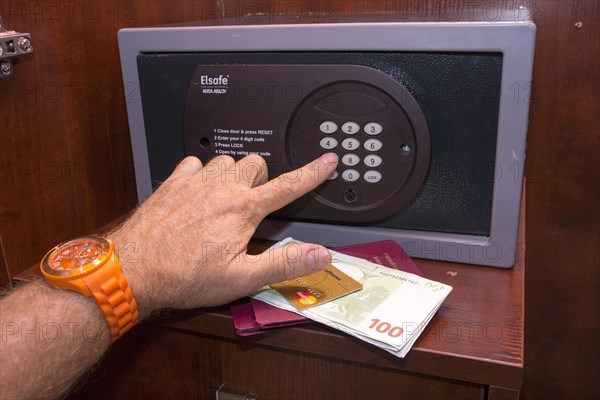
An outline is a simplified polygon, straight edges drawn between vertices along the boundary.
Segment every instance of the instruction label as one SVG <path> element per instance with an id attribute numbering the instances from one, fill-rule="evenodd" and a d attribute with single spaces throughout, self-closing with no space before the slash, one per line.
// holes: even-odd
<path id="1" fill-rule="evenodd" d="M 228 155 L 234 157 L 246 156 L 250 154 L 257 154 L 268 159 L 271 155 L 270 151 L 265 150 L 271 148 L 269 141 L 273 136 L 275 130 L 269 129 L 262 129 L 258 130 L 248 129 L 237 129 L 213 128 L 213 143 L 215 155 Z"/>

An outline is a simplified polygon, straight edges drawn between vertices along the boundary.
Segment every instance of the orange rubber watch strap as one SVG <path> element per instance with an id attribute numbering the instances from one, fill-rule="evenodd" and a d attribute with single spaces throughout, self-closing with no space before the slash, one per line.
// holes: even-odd
<path id="1" fill-rule="evenodd" d="M 139 314 L 136 301 L 126 279 L 123 274 L 121 267 L 116 258 L 112 255 L 112 261 L 108 263 L 93 273 L 83 278 L 106 319 L 111 333 L 112 340 L 115 341 L 131 329 L 137 322 L 139 318 Z"/>

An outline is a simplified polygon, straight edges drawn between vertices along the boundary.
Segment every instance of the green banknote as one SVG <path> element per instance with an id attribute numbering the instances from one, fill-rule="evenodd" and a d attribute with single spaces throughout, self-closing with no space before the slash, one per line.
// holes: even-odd
<path id="1" fill-rule="evenodd" d="M 390 268 L 361 259 L 332 251 L 333 265 L 340 270 L 363 285 L 363 289 L 328 302 L 302 311 L 297 310 L 282 296 L 275 290 L 265 287 L 253 297 L 271 305 L 297 313 L 313 320 L 342 331 L 380 347 L 400 357 L 405 355 L 451 291 L 451 286 L 408 273 Z M 288 238 L 276 244 L 277 247 L 301 242 Z"/>

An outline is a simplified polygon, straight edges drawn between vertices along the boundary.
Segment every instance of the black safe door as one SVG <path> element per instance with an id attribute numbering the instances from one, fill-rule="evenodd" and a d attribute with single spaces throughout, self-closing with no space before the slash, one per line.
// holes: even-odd
<path id="1" fill-rule="evenodd" d="M 146 54 L 137 56 L 152 180 L 155 184 L 165 179 L 178 161 L 189 153 L 205 159 L 218 154 L 219 147 L 224 154 L 240 157 L 247 151 L 261 153 L 268 162 L 272 176 L 298 166 L 325 151 L 336 151 L 342 159 L 336 178 L 279 213 L 277 217 L 349 224 L 362 224 L 404 229 L 488 235 L 490 230 L 502 58 L 501 54 L 478 53 L 254 53 Z M 231 72 L 245 67 L 244 82 Z M 338 70 L 326 79 L 323 68 Z M 363 69 L 375 71 L 363 76 L 355 71 Z M 201 96 L 204 89 L 214 90 L 212 96 Z M 261 76 L 247 77 L 255 67 Z M 194 87 L 202 90 L 194 100 Z M 285 68 L 305 70 L 284 73 Z M 227 85 L 222 81 L 229 74 Z"/>

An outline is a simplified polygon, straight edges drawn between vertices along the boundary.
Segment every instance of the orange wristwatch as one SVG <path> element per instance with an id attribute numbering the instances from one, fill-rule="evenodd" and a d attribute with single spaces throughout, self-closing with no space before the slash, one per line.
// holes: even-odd
<path id="1" fill-rule="evenodd" d="M 55 247 L 47 253 L 41 262 L 41 272 L 48 284 L 57 288 L 74 291 L 88 297 L 92 296 L 98 304 L 108 323 L 113 341 L 118 339 L 135 325 L 139 317 L 137 305 L 132 292 L 123 274 L 121 266 L 116 256 L 113 243 L 106 238 L 95 236 L 87 236 L 65 242 Z"/>

